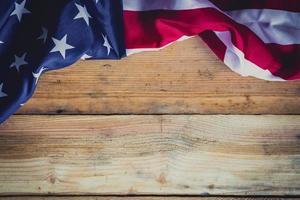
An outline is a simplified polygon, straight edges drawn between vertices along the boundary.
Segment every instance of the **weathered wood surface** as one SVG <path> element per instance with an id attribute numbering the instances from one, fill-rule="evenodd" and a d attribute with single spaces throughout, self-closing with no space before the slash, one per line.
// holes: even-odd
<path id="1" fill-rule="evenodd" d="M 300 114 L 300 82 L 269 82 L 252 78 L 240 76 L 230 70 L 198 39 L 194 38 L 186 41 L 177 43 L 159 52 L 148 52 L 128 57 L 121 61 L 81 61 L 71 67 L 61 70 L 46 73 L 41 79 L 34 97 L 17 113 L 21 114 L 181 114 L 197 113 L 202 114 Z"/>
<path id="2" fill-rule="evenodd" d="M 170 197 L 166 196 L 158 197 L 144 197 L 132 196 L 128 197 L 124 196 L 119 197 L 99 196 L 75 196 L 71 197 L 69 196 L 57 197 L 49 196 L 45 197 L 27 196 L 23 197 L 17 196 L 13 196 L 15 197 L 0 197 L 0 200 L 299 200 L 300 198 L 289 198 L 269 197 L 256 197 L 258 198 L 251 197 L 247 197 L 241 198 L 243 197 Z"/>
<path id="3" fill-rule="evenodd" d="M 300 114 L 300 82 L 269 82 L 247 77 L 242 77 L 231 71 L 215 57 L 199 39 L 194 38 L 171 46 L 159 52 L 149 52 L 131 56 L 121 61 L 82 61 L 67 69 L 49 72 L 42 77 L 34 96 L 17 114 L 0 126 L 0 195 L 45 195 L 49 194 L 60 195 L 128 195 L 280 195 L 300 195 L 300 115 L 227 115 L 188 115 L 192 114 Z M 0 199 L 67 199 L 110 200 L 129 199 L 162 200 L 196 199 L 196 197 L 29 197 L 0 197 Z M 188 114 L 186 115 L 120 115 L 106 116 L 89 114 Z M 75 114 L 70 116 L 62 114 Z"/>
<path id="4" fill-rule="evenodd" d="M 170 194 L 209 195 L 300 195 L 300 116 L 291 115 L 287 116 L 278 115 L 274 116 L 262 115 L 258 116 L 190 115 L 89 116 L 66 116 L 62 115 L 46 116 L 32 116 L 16 115 L 0 126 L 0 191 L 1 195 L 18 194 L 144 194 L 166 195 Z"/>

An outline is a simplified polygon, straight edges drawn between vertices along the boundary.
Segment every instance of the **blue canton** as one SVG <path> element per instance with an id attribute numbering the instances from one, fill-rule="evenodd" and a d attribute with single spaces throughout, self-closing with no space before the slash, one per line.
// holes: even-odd
<path id="1" fill-rule="evenodd" d="M 41 74 L 47 71 L 62 68 L 70 65 L 80 59 L 119 59 L 125 56 L 125 49 L 123 28 L 122 1 L 118 0 L 18 0 L 14 1 L 10 0 L 1 0 L 0 3 L 0 124 L 12 114 L 32 96 L 39 78 Z"/>

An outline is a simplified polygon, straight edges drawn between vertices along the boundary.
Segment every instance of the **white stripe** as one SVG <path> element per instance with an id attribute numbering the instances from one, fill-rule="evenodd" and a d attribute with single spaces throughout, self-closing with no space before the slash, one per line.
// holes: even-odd
<path id="1" fill-rule="evenodd" d="M 216 8 L 216 6 L 209 1 L 207 0 L 123 0 L 123 8 L 124 10 L 135 11 L 139 11 L 160 10 L 187 10 L 191 9 L 204 8 L 211 7 Z"/>
<path id="2" fill-rule="evenodd" d="M 162 47 L 158 48 L 142 48 L 130 49 L 126 49 L 126 54 L 127 56 L 138 53 L 148 51 L 158 51 L 172 44 L 177 41 L 183 41 L 192 37 L 195 37 L 193 36 L 183 36 L 181 37 L 177 40 L 170 43 Z"/>
<path id="3" fill-rule="evenodd" d="M 274 43 L 283 45 L 296 44 L 300 44 L 300 13 L 288 11 L 281 10 L 263 9 L 244 9 L 240 10 L 222 12 L 233 19 L 237 22 L 247 26 L 266 43 Z M 207 8 L 209 7 L 218 9 L 220 11 L 216 6 L 207 0 L 123 0 L 124 10 L 138 11 L 157 10 L 183 10 L 192 9 Z"/>
<path id="4" fill-rule="evenodd" d="M 279 81 L 285 81 L 282 78 L 274 76 L 269 70 L 265 70 L 256 65 L 250 61 L 246 59 L 244 53 L 234 46 L 231 40 L 231 35 L 229 31 L 225 31 L 227 32 L 215 32 L 217 36 L 225 45 L 227 47 L 224 59 L 224 63 L 232 70 L 237 73 L 243 76 L 251 76 L 266 80 Z"/>
<path id="5" fill-rule="evenodd" d="M 266 43 L 274 43 L 283 45 L 296 44 L 300 44 L 300 13 L 292 12 L 288 11 L 265 9 L 246 9 L 244 10 L 240 10 L 225 12 L 230 16 L 237 22 L 247 26 Z"/>

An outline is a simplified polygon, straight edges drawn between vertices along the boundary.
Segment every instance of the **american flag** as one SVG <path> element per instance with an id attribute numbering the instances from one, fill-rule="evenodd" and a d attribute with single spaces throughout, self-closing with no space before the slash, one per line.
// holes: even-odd
<path id="1" fill-rule="evenodd" d="M 157 0 L 0 0 L 0 123 L 4 121 L 24 104 L 32 96 L 41 75 L 47 71 L 62 68 L 70 65 L 80 59 L 119 59 L 137 52 L 158 50 L 169 45 L 174 42 L 196 36 L 200 36 L 220 59 L 232 70 L 244 76 L 252 76 L 267 80 L 282 81 L 300 79 L 300 0 Z"/>

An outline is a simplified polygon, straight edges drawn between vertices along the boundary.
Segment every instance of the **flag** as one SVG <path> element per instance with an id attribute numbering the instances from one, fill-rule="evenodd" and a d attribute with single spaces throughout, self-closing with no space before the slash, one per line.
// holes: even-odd
<path id="1" fill-rule="evenodd" d="M 234 71 L 245 76 L 252 76 L 268 80 L 294 80 L 300 78 L 300 0 L 210 0 L 166 0 L 162 1 L 158 0 L 124 0 L 124 16 L 127 54 L 143 50 L 158 49 L 169 44 L 174 41 L 197 35 L 201 37 L 221 60 Z"/>
<path id="2" fill-rule="evenodd" d="M 232 70 L 244 76 L 252 76 L 267 80 L 282 81 L 300 79 L 300 15 L 300 5 L 299 0 L 154 0 L 14 0 L 1 0 L 0 5 L 0 124 L 27 102 L 33 94 L 39 79 L 44 72 L 69 66 L 80 59 L 120 59 L 131 54 L 146 51 L 158 50 L 178 41 L 193 37 L 201 37 L 218 57 Z"/>

